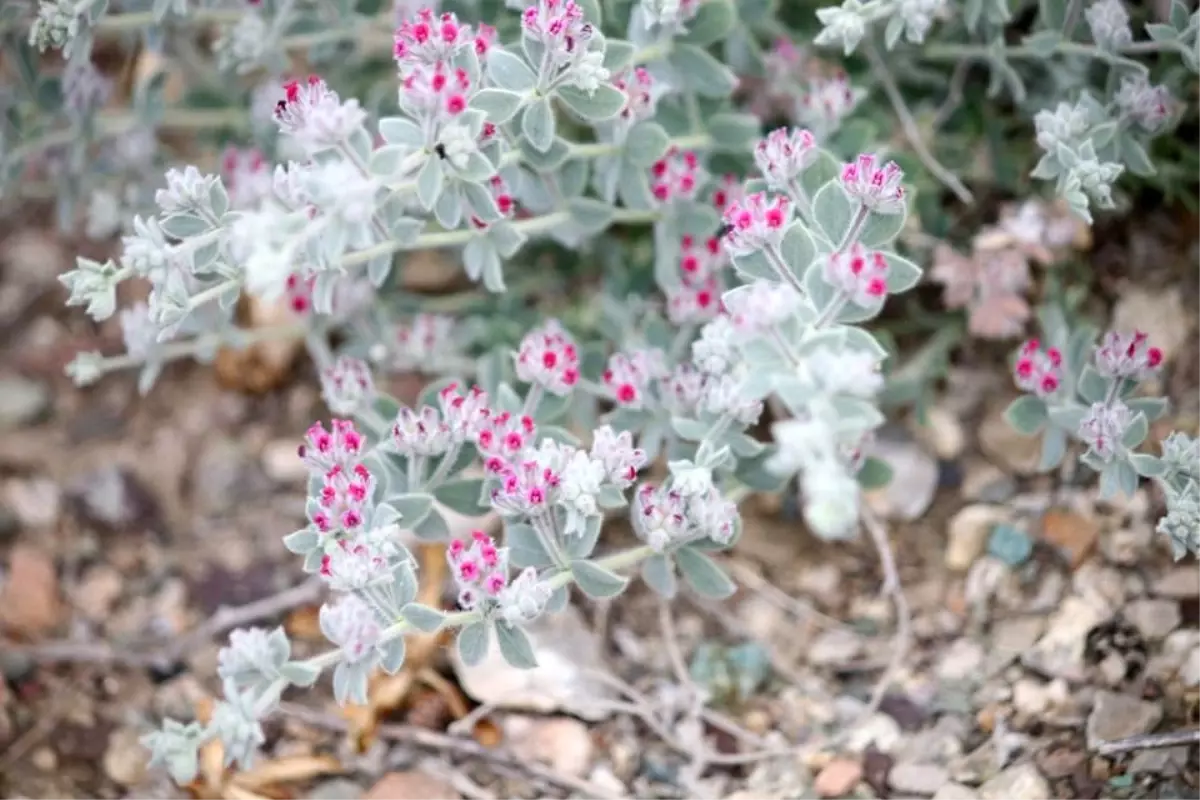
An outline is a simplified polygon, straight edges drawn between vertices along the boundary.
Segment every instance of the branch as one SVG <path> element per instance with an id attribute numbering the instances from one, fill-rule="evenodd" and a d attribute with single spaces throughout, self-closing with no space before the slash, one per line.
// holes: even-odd
<path id="1" fill-rule="evenodd" d="M 1116 740 L 1099 742 L 1088 748 L 1093 752 L 1099 755 L 1114 755 L 1134 750 L 1163 748 L 1196 744 L 1200 744 L 1200 729 L 1195 729 L 1153 734 L 1143 734 Z"/>
<path id="2" fill-rule="evenodd" d="M 879 707 L 887 690 L 895 681 L 911 646 L 911 613 L 902 588 L 893 552 L 888 537 L 888 533 L 882 524 L 868 508 L 862 507 L 862 520 L 878 552 L 884 575 L 883 591 L 891 596 L 896 612 L 896 630 L 891 656 L 884 671 L 872 692 L 872 696 L 863 714 L 864 718 L 874 713 Z"/>
<path id="3" fill-rule="evenodd" d="M 892 76 L 873 42 L 868 40 L 864 44 L 864 53 L 899 119 L 906 138 L 916 155 L 933 176 L 957 196 L 961 202 L 968 204 L 973 202 L 972 194 L 956 175 L 938 162 L 925 145 L 920 129 L 907 106 Z"/>

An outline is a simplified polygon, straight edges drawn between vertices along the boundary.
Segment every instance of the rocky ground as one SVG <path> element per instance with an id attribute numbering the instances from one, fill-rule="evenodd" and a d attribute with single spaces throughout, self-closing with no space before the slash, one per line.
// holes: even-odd
<path id="1" fill-rule="evenodd" d="M 742 589 L 723 605 L 682 598 L 667 612 L 640 587 L 609 606 L 577 604 L 536 631 L 539 670 L 519 674 L 494 661 L 466 670 L 428 638 L 411 642 L 408 668 L 373 685 L 370 707 L 340 711 L 324 688 L 288 697 L 286 712 L 269 723 L 263 761 L 246 773 L 224 771 L 219 751 L 206 750 L 201 780 L 184 790 L 146 769 L 137 738 L 164 717 L 203 717 L 213 689 L 221 610 L 271 598 L 260 624 L 284 623 L 305 650 L 321 649 L 312 602 L 316 597 L 278 540 L 303 518 L 303 476 L 294 455 L 298 434 L 323 411 L 309 375 L 256 395 L 227 387 L 239 369 L 173 368 L 145 400 L 126 375 L 79 392 L 61 378 L 61 367 L 80 347 L 116 347 L 108 328 L 98 332 L 60 309 L 61 293 L 46 279 L 66 267 L 66 252 L 41 236 L 8 243 L 0 292 L 0 556 L 0 793 L 7 797 L 404 798 L 453 797 L 880 797 L 1003 798 L 1195 796 L 1200 776 L 1196 743 L 1102 753 L 1103 744 L 1146 733 L 1197 730 L 1200 689 L 1200 579 L 1194 559 L 1175 563 L 1153 529 L 1161 500 L 1150 487 L 1124 503 L 1102 503 L 1085 473 L 1033 476 L 1035 444 L 1012 433 L 999 418 L 1011 388 L 995 359 L 957 365 L 924 423 L 904 419 L 884 432 L 878 453 L 896 466 L 898 482 L 870 499 L 890 530 L 911 615 L 911 643 L 890 690 L 873 713 L 866 702 L 896 647 L 894 607 L 883 594 L 877 556 L 867 541 L 834 547 L 814 540 L 776 498 L 751 498 L 744 540 L 726 562 Z M 1194 288 L 1138 286 L 1124 290 L 1120 313 L 1169 349 L 1173 423 L 1194 433 L 1197 420 Z M 606 536 L 612 543 L 631 536 L 618 523 Z"/>

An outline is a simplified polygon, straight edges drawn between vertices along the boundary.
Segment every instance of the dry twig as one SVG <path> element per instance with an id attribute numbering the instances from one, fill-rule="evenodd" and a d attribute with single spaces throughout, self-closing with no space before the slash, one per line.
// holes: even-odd
<path id="1" fill-rule="evenodd" d="M 1135 750 L 1165 748 L 1170 747 L 1200 744 L 1200 729 L 1193 729 L 1154 734 L 1137 735 L 1117 740 L 1099 742 L 1089 749 L 1096 754 L 1106 756 L 1119 754 Z"/>
<path id="2" fill-rule="evenodd" d="M 895 681 L 911 646 L 911 615 L 907 600 L 903 592 L 894 555 L 885 528 L 872 511 L 864 506 L 861 513 L 864 524 L 878 552 L 884 575 L 883 589 L 892 599 L 896 614 L 896 631 L 890 658 L 883 674 L 879 678 L 863 716 L 869 716 L 878 709 L 887 690 Z"/>

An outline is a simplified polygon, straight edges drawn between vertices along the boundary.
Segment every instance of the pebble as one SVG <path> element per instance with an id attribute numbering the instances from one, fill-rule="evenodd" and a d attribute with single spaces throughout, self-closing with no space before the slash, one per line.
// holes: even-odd
<path id="1" fill-rule="evenodd" d="M 39 770 L 47 772 L 55 770 L 58 765 L 58 759 L 57 755 L 51 747 L 40 747 L 32 753 L 31 760 L 32 764 Z"/>
<path id="2" fill-rule="evenodd" d="M 978 792 L 973 788 L 962 784 L 950 782 L 946 784 L 933 795 L 933 800 L 978 800 L 979 796 Z"/>
<path id="3" fill-rule="evenodd" d="M 1008 657 L 1016 657 L 1033 645 L 1046 629 L 1046 618 L 1039 616 L 1024 616 L 1004 619 L 996 622 L 991 626 L 990 637 L 993 651 Z"/>
<path id="4" fill-rule="evenodd" d="M 1015 710 L 1028 718 L 1040 719 L 1046 716 L 1056 716 L 1071 706 L 1071 695 L 1069 687 L 1065 680 L 1059 678 L 1045 684 L 1033 678 L 1026 677 L 1018 680 L 1012 687 L 1012 703 Z"/>
<path id="5" fill-rule="evenodd" d="M 981 644 L 969 638 L 964 637 L 957 640 L 944 650 L 937 665 L 937 677 L 943 681 L 963 681 L 973 677 L 979 677 L 980 669 L 984 659 L 984 649 Z"/>
<path id="6" fill-rule="evenodd" d="M 80 613 L 89 619 L 98 622 L 108 617 L 114 605 L 121 595 L 125 582 L 120 572 L 104 563 L 88 569 L 74 593 L 75 605 Z"/>
<path id="7" fill-rule="evenodd" d="M 843 759 L 834 759 L 822 769 L 816 778 L 813 787 L 819 797 L 824 798 L 838 798 L 850 794 L 861 780 L 863 772 L 859 760 Z"/>
<path id="8" fill-rule="evenodd" d="M 1037 474 L 1041 456 L 1041 438 L 1037 436 L 1024 436 L 1015 430 L 1003 417 L 1004 406 L 998 406 L 986 415 L 979 431 L 979 441 L 984 454 L 998 466 L 1018 475 L 1032 475 Z"/>
<path id="9" fill-rule="evenodd" d="M 14 430 L 38 422 L 49 409 L 51 397 L 48 387 L 42 383 L 13 375 L 0 377 L 0 431 Z"/>
<path id="10" fill-rule="evenodd" d="M 363 796 L 364 792 L 363 787 L 353 781 L 343 778 L 335 778 L 316 784 L 305 796 L 305 800 L 357 800 Z"/>
<path id="11" fill-rule="evenodd" d="M 68 486 L 68 495 L 74 501 L 80 515 L 86 523 L 114 531 L 124 531 L 138 523 L 153 524 L 159 512 L 154 499 L 133 474 L 125 469 L 111 464 L 76 477 Z"/>
<path id="12" fill-rule="evenodd" d="M 864 642 L 862 637 L 853 631 L 838 627 L 826 629 L 814 639 L 807 651 L 809 663 L 816 666 L 842 665 L 853 661 L 864 652 Z"/>
<path id="13" fill-rule="evenodd" d="M 461 795 L 457 790 L 443 779 L 435 777 L 423 772 L 413 771 L 392 772 L 384 775 L 363 795 L 363 800 L 447 800 L 451 798 L 458 799 Z"/>
<path id="14" fill-rule="evenodd" d="M 961 490 L 963 498 L 974 502 L 991 503 L 1004 503 L 1016 493 L 1017 483 L 1014 477 L 987 461 L 977 458 L 967 464 Z"/>
<path id="15" fill-rule="evenodd" d="M 38 637 L 52 630 L 62 619 L 64 609 L 59 597 L 59 585 L 55 565 L 50 556 L 40 549 L 26 544 L 18 544 L 10 551 L 8 568 L 0 594 L 0 627 L 27 637 Z"/>
<path id="16" fill-rule="evenodd" d="M 283 439 L 270 442 L 265 445 L 261 454 L 262 467 L 266 475 L 272 480 L 278 483 L 295 483 L 304 479 L 308 473 L 307 468 L 303 461 L 298 455 L 298 445 L 296 439 Z"/>
<path id="17" fill-rule="evenodd" d="M 962 425 L 956 415 L 942 406 L 935 406 L 927 410 L 925 424 L 918 429 L 918 437 L 925 442 L 938 458 L 945 460 L 954 460 L 963 453 L 966 443 L 966 437 Z"/>
<path id="18" fill-rule="evenodd" d="M 1100 742 L 1120 739 L 1149 732 L 1154 729 L 1163 717 L 1163 710 L 1159 704 L 1128 695 L 1107 691 L 1101 691 L 1096 694 L 1092 709 L 1086 722 L 1086 737 L 1089 749 L 1094 748 Z"/>
<path id="19" fill-rule="evenodd" d="M 1051 800 L 1054 796 L 1048 783 L 1032 762 L 1012 766 L 1002 771 L 981 785 L 978 793 L 981 800 Z"/>
<path id="20" fill-rule="evenodd" d="M 889 715 L 877 712 L 850 730 L 846 740 L 846 749 L 852 752 L 860 753 L 872 747 L 876 750 L 885 753 L 891 752 L 901 740 L 902 732 L 898 723 Z"/>
<path id="21" fill-rule="evenodd" d="M 1129 602 L 1123 610 L 1123 616 L 1138 629 L 1144 638 L 1151 640 L 1162 639 L 1180 626 L 1182 619 L 1178 601 L 1164 599 L 1142 598 Z"/>
<path id="22" fill-rule="evenodd" d="M 125 787 L 131 787 L 139 784 L 145 779 L 147 772 L 147 756 L 145 750 L 139 741 L 140 732 L 132 728 L 120 728 L 111 734 L 103 758 L 103 768 L 109 779 Z"/>
<path id="23" fill-rule="evenodd" d="M 950 774 L 944 767 L 927 763 L 899 763 L 892 767 L 888 775 L 888 783 L 891 788 L 905 797 L 912 795 L 923 796 L 931 796 L 950 781 Z"/>
<path id="24" fill-rule="evenodd" d="M 1027 666 L 1051 676 L 1080 681 L 1085 677 L 1084 651 L 1088 632 L 1094 627 L 1108 618 L 1110 611 L 1100 603 L 1074 595 L 1065 597 L 1061 606 L 1047 625 L 1047 630 L 1037 642 L 1023 655 L 1022 660 Z"/>
<path id="25" fill-rule="evenodd" d="M 21 526 L 27 529 L 47 528 L 53 526 L 58 520 L 61 509 L 61 491 L 55 482 L 47 478 L 16 479 L 6 484 L 4 491 L 4 500 L 8 508 L 12 510 Z"/>
<path id="26" fill-rule="evenodd" d="M 1188 599 L 1197 597 L 1200 593 L 1200 577 L 1194 564 L 1187 566 L 1176 566 L 1169 571 L 1153 586 L 1152 593 L 1159 596 L 1177 599 Z"/>
<path id="27" fill-rule="evenodd" d="M 1091 553 L 1095 547 L 1100 528 L 1098 520 L 1071 511 L 1062 509 L 1051 509 L 1044 514 L 1042 519 L 1041 538 L 1062 552 L 1072 569 L 1077 569 Z"/>
<path id="28" fill-rule="evenodd" d="M 1141 562 L 1152 546 L 1154 534 L 1153 527 L 1147 522 L 1133 522 L 1101 537 L 1099 545 L 1102 553 L 1108 561 L 1123 566 L 1133 566 Z"/>
<path id="29" fill-rule="evenodd" d="M 578 720 L 567 717 L 540 719 L 523 716 L 512 716 L 504 721 L 505 740 L 516 756 L 524 760 L 541 761 L 551 766 L 555 772 L 573 777 L 581 777 L 590 768 L 594 753 L 594 744 L 586 725 Z"/>
<path id="30" fill-rule="evenodd" d="M 1114 613 L 1124 605 L 1126 597 L 1126 586 L 1121 571 L 1096 561 L 1086 564 L 1072 575 L 1072 585 L 1076 594 L 1102 608 L 1106 608 L 1109 613 Z"/>
<path id="31" fill-rule="evenodd" d="M 989 536 L 987 550 L 990 555 L 999 559 L 1010 567 L 1017 567 L 1025 563 L 1032 554 L 1033 544 L 1031 538 L 1022 528 L 1006 523 L 1002 523 L 993 527 Z"/>
<path id="32" fill-rule="evenodd" d="M 939 475 L 937 463 L 914 439 L 881 437 L 872 448 L 871 455 L 885 462 L 891 467 L 893 474 L 891 481 L 884 487 L 866 493 L 866 502 L 883 518 L 910 521 L 920 518 L 929 507 L 937 490 Z"/>
<path id="33" fill-rule="evenodd" d="M 958 571 L 966 571 L 983 553 L 987 545 L 989 535 L 993 527 L 1009 518 L 1009 512 L 1000 506 L 981 504 L 975 504 L 963 508 L 952 517 L 948 526 L 948 540 L 945 555 L 945 563 L 948 568 Z"/>

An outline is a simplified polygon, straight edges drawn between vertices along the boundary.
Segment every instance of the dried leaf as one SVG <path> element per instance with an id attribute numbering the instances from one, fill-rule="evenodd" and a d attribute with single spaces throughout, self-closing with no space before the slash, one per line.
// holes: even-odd
<path id="1" fill-rule="evenodd" d="M 343 772 L 345 768 L 339 760 L 331 755 L 318 756 L 307 755 L 279 759 L 260 763 L 250 770 L 233 776 L 230 782 L 246 790 L 260 790 L 275 784 L 302 782 L 318 776 Z"/>

